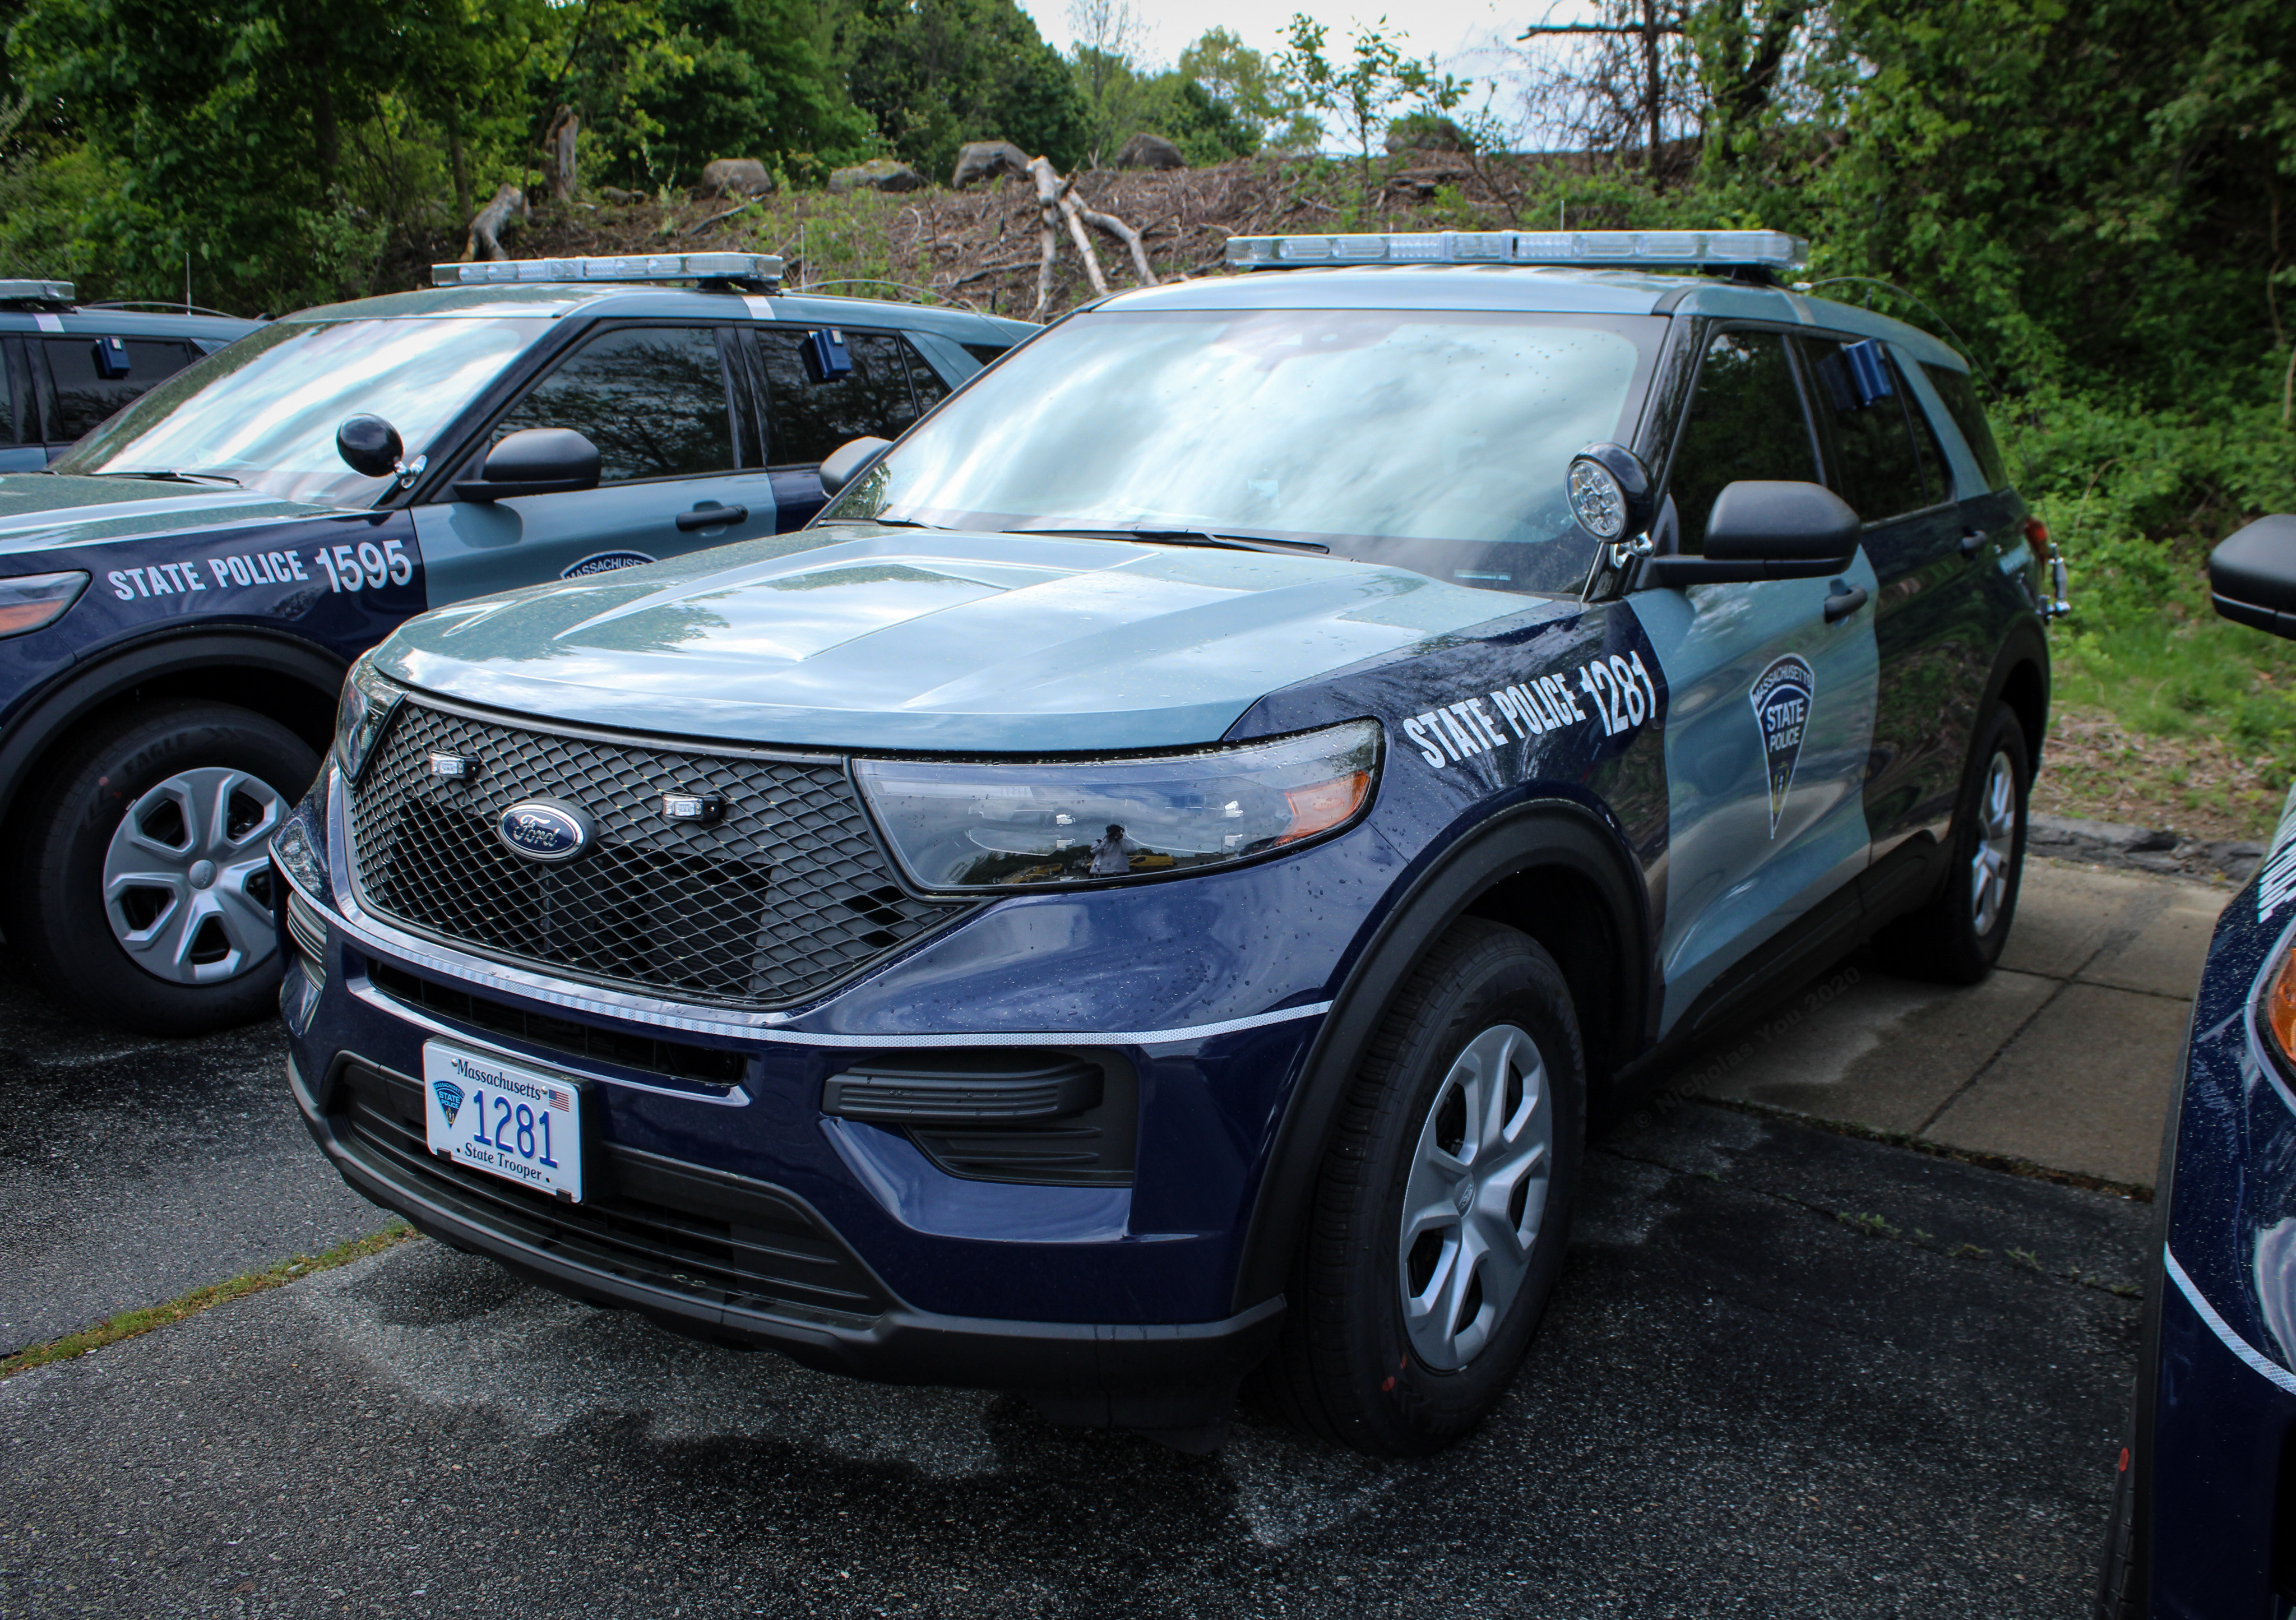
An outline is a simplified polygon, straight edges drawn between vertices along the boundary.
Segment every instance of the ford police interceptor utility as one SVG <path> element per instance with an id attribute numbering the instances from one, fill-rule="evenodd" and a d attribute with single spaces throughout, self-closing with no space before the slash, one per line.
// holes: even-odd
<path id="1" fill-rule="evenodd" d="M 169 1034 L 246 1020 L 274 1006 L 280 971 L 264 847 L 316 772 L 346 662 L 421 610 L 517 585 L 611 569 L 802 526 L 823 502 L 816 464 L 857 434 L 892 435 L 1035 327 L 968 312 L 774 293 L 780 260 L 731 253 L 440 266 L 434 288 L 312 310 L 278 321 L 169 379 L 88 437 L 46 473 L 0 477 L 0 931 L 47 987 L 102 1019 Z"/>
<path id="2" fill-rule="evenodd" d="M 294 1096 L 347 1181 L 428 1232 L 558 1289 L 694 1334 L 862 1376 L 1021 1390 L 1054 1418 L 1210 1441 L 1250 1369 L 1309 1430 L 1375 1453 L 1423 1452 L 1464 1433 L 1505 1388 L 1554 1287 L 1579 1181 L 1587 1101 L 1636 1065 L 1871 934 L 1908 970 L 1966 983 L 1987 972 L 2011 923 L 2048 685 L 2040 533 L 2009 486 L 1961 357 L 1920 331 L 1775 287 L 1800 245 L 1774 233 L 1507 233 L 1236 240 L 1233 275 L 1127 293 L 1074 315 L 978 379 L 894 446 L 849 446 L 822 469 L 838 495 L 810 529 L 650 568 L 471 600 L 404 625 L 350 673 L 326 776 L 276 838 Z"/>
<path id="3" fill-rule="evenodd" d="M 79 306 L 72 282 L 44 280 L 0 280 L 0 472 L 42 469 L 69 449 L 73 442 L 152 386 L 258 328 L 260 323 L 160 304 Z"/>
<path id="4" fill-rule="evenodd" d="M 2292 790 L 2262 863 L 2219 916 L 2195 996 L 2187 1048 L 2168 1117 L 2154 1202 L 2158 1219 L 2129 1445 L 2120 1452 L 2096 1620 L 2214 1620 L 2226 1616 L 2284 1616 L 2296 1609 L 2296 792 Z M 2276 514 L 2251 523 L 2217 546 L 2209 564 L 2214 605 L 2222 617 L 2284 637 L 2296 637 L 2296 514 Z"/>

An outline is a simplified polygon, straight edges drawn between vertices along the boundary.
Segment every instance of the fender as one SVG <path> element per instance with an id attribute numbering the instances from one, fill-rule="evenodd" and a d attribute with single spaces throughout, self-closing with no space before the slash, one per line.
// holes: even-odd
<path id="1" fill-rule="evenodd" d="M 1247 1229 L 1234 1298 L 1250 1308 L 1285 1289 L 1325 1143 L 1357 1061 L 1412 963 L 1491 887 L 1517 873 L 1548 865 L 1568 868 L 1596 884 L 1616 929 L 1618 997 L 1622 1061 L 1640 1047 L 1653 1016 L 1651 986 L 1655 981 L 1647 908 L 1639 875 L 1614 834 L 1587 807 L 1569 800 L 1547 798 L 1513 806 L 1461 836 L 1390 910 L 1353 966 L 1302 1068 L 1275 1133 Z"/>
<path id="2" fill-rule="evenodd" d="M 0 822 L 4 822 L 27 778 L 49 749 L 80 718 L 132 689 L 154 680 L 211 669 L 284 677 L 326 695 L 339 691 L 348 666 L 334 655 L 308 641 L 258 629 L 170 634 L 118 650 L 88 666 L 74 667 L 27 705 L 0 736 Z"/>

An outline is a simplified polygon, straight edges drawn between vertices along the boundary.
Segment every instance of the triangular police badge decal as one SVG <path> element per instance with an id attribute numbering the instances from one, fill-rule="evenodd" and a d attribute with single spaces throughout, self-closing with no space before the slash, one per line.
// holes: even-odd
<path id="1" fill-rule="evenodd" d="M 442 1109 L 447 1125 L 451 1128 L 454 1125 L 460 1107 L 464 1100 L 464 1094 L 460 1088 L 450 1081 L 439 1080 L 433 1083 L 433 1089 Z"/>
<path id="2" fill-rule="evenodd" d="M 1775 838 L 1802 746 L 1814 693 L 1814 675 L 1804 659 L 1790 654 L 1775 659 L 1753 682 L 1749 697 L 1764 744 L 1770 811 L 1770 837 Z"/>

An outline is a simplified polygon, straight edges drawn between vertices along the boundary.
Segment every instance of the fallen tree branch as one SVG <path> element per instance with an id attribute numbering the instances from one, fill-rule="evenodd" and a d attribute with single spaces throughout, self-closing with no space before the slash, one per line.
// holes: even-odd
<path id="1" fill-rule="evenodd" d="M 1087 224 L 1123 242 L 1129 251 L 1134 265 L 1143 286 L 1154 286 L 1158 283 L 1148 259 L 1141 233 L 1119 218 L 1077 205 L 1074 211 Z"/>
<path id="2" fill-rule="evenodd" d="M 734 207 L 712 215 L 687 228 L 683 233 L 687 236 L 696 235 L 711 226 L 756 206 L 757 199 L 751 196 Z"/>
<path id="3" fill-rule="evenodd" d="M 505 183 L 472 221 L 463 258 L 463 262 L 474 262 L 482 258 L 496 262 L 510 258 L 499 239 L 505 231 L 528 217 L 529 209 L 525 196 L 518 187 Z"/>
<path id="4" fill-rule="evenodd" d="M 1027 268 L 1032 261 L 1024 258 L 1008 262 L 988 265 L 959 277 L 948 283 L 948 287 L 952 290 L 985 279 L 992 275 Z"/>
<path id="5" fill-rule="evenodd" d="M 1051 254 L 1056 250 L 1056 232 L 1060 225 L 1065 225 L 1096 296 L 1105 297 L 1110 290 L 1103 273 L 1069 192 L 1071 182 L 1062 180 L 1047 160 L 1040 156 L 1031 160 L 1028 169 L 1034 180 L 1045 232 L 1053 241 L 1046 249 L 1046 258 L 1040 282 L 1048 298 Z"/>

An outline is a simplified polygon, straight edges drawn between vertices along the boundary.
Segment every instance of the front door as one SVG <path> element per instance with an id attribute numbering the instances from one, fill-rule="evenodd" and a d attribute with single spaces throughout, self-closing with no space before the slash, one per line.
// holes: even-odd
<path id="1" fill-rule="evenodd" d="M 1874 732 L 1878 667 L 1872 597 L 1877 580 L 1863 554 L 1838 578 L 1643 589 L 1629 599 L 1662 665 L 1670 698 L 1665 740 L 1669 823 L 1660 959 L 1665 986 L 1662 1024 L 1668 1028 L 1734 965 L 1834 896 L 1850 904 L 1870 851 L 1862 795 Z M 1702 551 L 1707 518 L 1722 487 L 1741 479 L 1819 481 L 1819 469 L 1797 367 L 1780 332 L 1734 329 L 1712 337 L 1668 480 L 1669 511 L 1660 520 L 1686 554 Z M 1862 588 L 1867 599 L 1852 611 L 1840 610 Z"/>
<path id="2" fill-rule="evenodd" d="M 521 496 L 488 503 L 447 500 L 415 511 L 430 606 L 553 579 L 602 572 L 775 532 L 779 526 L 770 476 L 763 469 L 746 394 L 728 386 L 733 327 L 649 324 L 607 329 L 588 338 L 513 403 L 467 457 L 461 477 L 476 478 L 484 450 L 511 432 L 540 426 L 571 429 L 586 435 L 602 453 L 601 485 L 594 490 Z"/>

